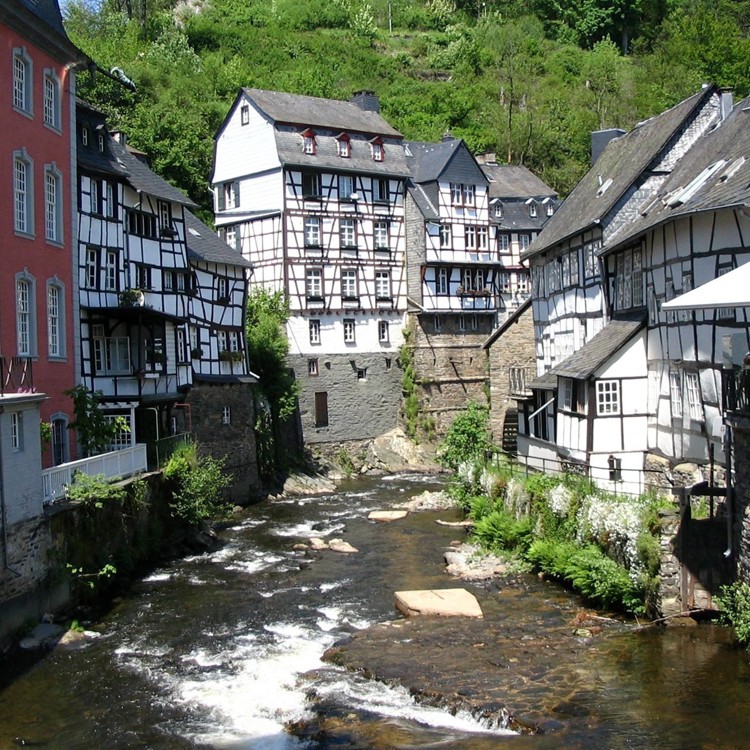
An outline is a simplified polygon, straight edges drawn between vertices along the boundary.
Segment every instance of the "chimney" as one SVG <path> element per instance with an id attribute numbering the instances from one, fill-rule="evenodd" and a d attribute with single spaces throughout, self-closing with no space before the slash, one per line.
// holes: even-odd
<path id="1" fill-rule="evenodd" d="M 363 90 L 354 93 L 350 99 L 350 102 L 364 111 L 379 113 L 380 111 L 379 97 L 374 92 Z"/>
<path id="2" fill-rule="evenodd" d="M 591 132 L 591 165 L 595 164 L 598 159 L 611 140 L 625 135 L 627 131 L 617 128 L 612 128 L 598 131 Z"/>
<path id="3" fill-rule="evenodd" d="M 475 155 L 477 162 L 484 165 L 491 164 L 497 164 L 497 160 L 495 152 L 486 151 Z"/>
<path id="4" fill-rule="evenodd" d="M 722 122 L 727 119 L 733 108 L 733 93 L 731 89 L 725 88 L 720 89 L 720 116 Z"/>
<path id="5" fill-rule="evenodd" d="M 441 138 L 441 142 L 445 143 L 457 140 L 450 131 L 451 130 L 446 130 Z"/>

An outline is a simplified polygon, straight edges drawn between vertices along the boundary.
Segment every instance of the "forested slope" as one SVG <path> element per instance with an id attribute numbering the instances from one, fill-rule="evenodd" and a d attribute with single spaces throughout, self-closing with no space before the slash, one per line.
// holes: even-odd
<path id="1" fill-rule="evenodd" d="M 524 164 L 565 195 L 587 168 L 590 131 L 606 127 L 629 127 L 686 97 L 708 80 L 733 88 L 739 97 L 750 92 L 750 1 L 716 0 L 533 0 L 509 2 L 373 0 L 184 0 L 175 6 L 168 0 L 102 0 L 101 6 L 74 0 L 64 9 L 69 36 L 105 70 L 119 67 L 137 86 L 134 93 L 102 75 L 79 75 L 79 94 L 108 113 L 112 127 L 126 131 L 132 145 L 151 154 L 153 168 L 208 210 L 211 204 L 207 185 L 215 133 L 240 87 L 249 86 L 346 100 L 355 90 L 370 89 L 380 94 L 382 114 L 409 139 L 437 140 L 447 131 L 465 139 L 473 151 L 493 150 L 500 160 Z"/>

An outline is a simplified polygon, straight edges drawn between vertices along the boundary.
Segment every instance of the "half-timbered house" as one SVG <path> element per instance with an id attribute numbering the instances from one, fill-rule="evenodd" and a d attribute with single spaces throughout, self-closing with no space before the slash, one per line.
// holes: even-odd
<path id="1" fill-rule="evenodd" d="M 663 357 L 653 346 L 662 333 L 654 333 L 656 298 L 672 294 L 665 270 L 655 270 L 650 285 L 646 283 L 647 267 L 666 266 L 632 234 L 642 217 L 653 213 L 655 206 L 670 200 L 663 191 L 704 150 L 708 135 L 722 124 L 732 106 L 730 97 L 711 85 L 700 92 L 628 133 L 614 138 L 523 257 L 531 264 L 538 378 L 531 384 L 533 397 L 523 403 L 518 449 L 532 465 L 583 470 L 608 487 L 639 492 L 644 486 L 650 455 L 660 455 L 673 463 L 707 454 L 704 427 L 699 451 L 687 446 L 681 429 L 669 439 L 673 425 L 656 426 L 665 415 L 663 393 L 667 383 L 674 383 L 677 394 L 676 378 L 650 363 Z M 692 358 L 689 336 L 671 335 L 671 359 Z M 672 240 L 666 240 L 661 228 L 661 243 L 674 248 L 675 259 L 702 251 L 685 242 L 678 253 Z M 680 382 L 679 392 L 686 398 L 688 383 L 695 387 L 694 375 Z M 690 435 L 695 431 L 684 411 L 679 415 Z M 679 289 L 685 282 L 680 273 Z"/>
<path id="2" fill-rule="evenodd" d="M 252 285 L 286 293 L 291 312 L 287 327 L 290 344 L 290 364 L 300 385 L 300 408 L 304 437 L 307 442 L 337 441 L 375 436 L 395 426 L 401 392 L 397 361 L 406 304 L 404 257 L 404 185 L 408 173 L 401 135 L 379 115 L 376 96 L 363 92 L 347 102 L 243 88 L 217 134 L 212 182 L 216 204 L 216 223 L 223 238 L 253 264 Z"/>
<path id="3" fill-rule="evenodd" d="M 503 319 L 529 296 L 528 270 L 520 264 L 520 253 L 527 248 L 556 206 L 556 193 L 523 167 L 496 164 L 491 154 L 476 159 L 463 141 L 446 135 L 440 143 L 406 142 L 406 153 L 411 175 L 407 192 L 407 255 L 409 310 L 414 322 L 412 344 L 421 387 L 422 412 L 430 417 L 439 433 L 448 427 L 454 414 L 465 407 L 467 400 L 485 400 L 486 362 L 478 348 Z"/>

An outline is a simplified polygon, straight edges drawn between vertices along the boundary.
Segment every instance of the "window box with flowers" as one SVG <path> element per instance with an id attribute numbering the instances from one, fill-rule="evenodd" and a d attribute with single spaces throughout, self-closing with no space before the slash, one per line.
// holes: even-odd
<path id="1" fill-rule="evenodd" d="M 226 362 L 239 363 L 243 361 L 243 353 L 240 351 L 232 351 L 224 349 L 219 353 L 219 357 L 220 361 Z"/>
<path id="2" fill-rule="evenodd" d="M 485 288 L 475 290 L 473 289 L 467 289 L 461 286 L 457 287 L 457 295 L 464 297 L 488 297 L 492 294 L 489 289 Z"/>

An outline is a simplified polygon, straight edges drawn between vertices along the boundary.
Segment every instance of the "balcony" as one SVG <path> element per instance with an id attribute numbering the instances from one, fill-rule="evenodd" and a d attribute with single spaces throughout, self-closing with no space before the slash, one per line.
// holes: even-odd
<path id="1" fill-rule="evenodd" d="M 2 379 L 0 383 L 0 395 L 9 395 L 13 394 L 34 392 L 32 365 L 31 359 L 27 357 L 0 357 L 0 375 Z"/>
<path id="2" fill-rule="evenodd" d="M 725 415 L 750 416 L 750 367 L 735 367 L 722 369 L 722 406 Z"/>

